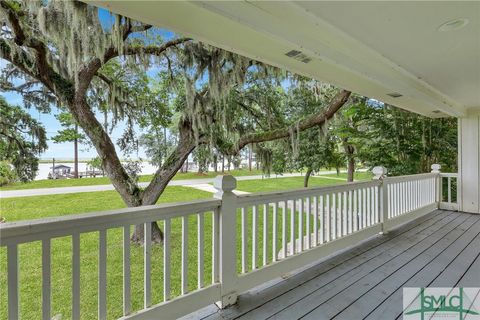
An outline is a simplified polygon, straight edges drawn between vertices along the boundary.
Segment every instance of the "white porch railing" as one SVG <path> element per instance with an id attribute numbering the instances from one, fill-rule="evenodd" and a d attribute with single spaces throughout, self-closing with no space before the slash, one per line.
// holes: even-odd
<path id="1" fill-rule="evenodd" d="M 114 230 L 121 232 L 121 244 L 123 248 L 123 314 L 128 317 L 132 312 L 131 253 L 130 234 L 132 226 L 143 224 L 146 231 L 143 247 L 143 310 L 133 316 L 139 319 L 152 319 L 151 312 L 158 313 L 169 319 L 177 317 L 180 312 L 191 312 L 220 299 L 219 270 L 220 199 L 206 200 L 149 206 L 51 218 L 7 223 L 0 225 L 0 245 L 7 247 L 8 293 L 8 319 L 19 319 L 19 274 L 18 247 L 25 243 L 41 241 L 42 245 L 42 319 L 51 319 L 51 243 L 54 238 L 69 237 L 71 241 L 72 269 L 63 271 L 71 274 L 71 311 L 73 319 L 80 319 L 81 240 L 79 236 L 92 233 L 98 233 L 98 319 L 107 319 L 107 231 Z M 152 307 L 151 221 L 157 221 L 163 229 L 164 236 L 163 247 L 163 302 Z M 181 226 L 181 252 L 180 279 L 181 296 L 174 299 L 171 293 L 173 267 L 171 262 L 172 252 L 172 225 Z M 196 220 L 197 228 L 197 248 L 196 267 L 197 288 L 191 292 L 188 291 L 188 266 L 195 261 L 189 255 L 189 220 Z M 205 259 L 204 250 L 206 233 L 211 240 L 211 259 Z M 212 271 L 211 284 L 206 284 L 204 278 L 206 266 Z M 205 229 L 205 219 L 206 215 L 211 216 L 211 230 Z"/>
<path id="2" fill-rule="evenodd" d="M 439 186 L 440 190 L 439 189 L 440 201 L 439 208 L 447 210 L 458 210 L 457 189 L 458 173 L 440 173 L 440 182 Z"/>
<path id="3" fill-rule="evenodd" d="M 217 177 L 214 184 L 218 191 L 214 199 L 126 209 L 28 221 L 5 223 L 0 226 L 0 246 L 7 246 L 8 282 L 8 319 L 17 319 L 19 315 L 19 245 L 40 241 L 42 245 L 42 319 L 51 319 L 51 243 L 53 238 L 66 237 L 71 239 L 72 268 L 63 272 L 71 273 L 71 307 L 73 319 L 80 319 L 81 234 L 98 234 L 98 319 L 105 319 L 107 314 L 107 251 L 111 250 L 107 243 L 107 230 L 119 229 L 122 250 L 123 314 L 125 319 L 176 318 L 216 302 L 222 307 L 235 303 L 238 294 L 324 257 L 405 223 L 440 207 L 453 209 L 456 196 L 451 180 L 456 175 L 439 173 L 435 168 L 432 173 L 397 177 L 385 177 L 386 169 L 378 167 L 374 169 L 375 177 L 372 181 L 278 192 L 260 193 L 236 196 L 232 191 L 236 186 L 236 180 L 231 176 Z M 131 246 L 129 237 L 132 225 L 143 224 L 147 231 L 143 247 L 143 308 L 132 310 Z M 152 245 L 150 236 L 151 221 L 158 221 L 164 233 L 162 268 L 159 274 L 152 273 Z M 163 282 L 162 302 L 152 303 L 152 279 L 157 282 L 160 277 Z M 180 242 L 180 266 L 172 265 L 172 239 Z M 181 291 L 172 295 L 172 268 L 179 267 L 180 276 L 176 285 Z M 442 183 L 447 178 L 446 202 L 443 202 Z M 173 237 L 172 224 L 177 228 L 178 239 Z M 192 290 L 192 269 L 196 282 Z M 210 272 L 208 285 L 205 275 Z"/>
<path id="4" fill-rule="evenodd" d="M 379 188 L 382 183 L 379 179 L 374 181 L 354 183 L 327 187 L 317 187 L 277 193 L 265 193 L 238 196 L 236 207 L 240 209 L 241 233 L 237 238 L 241 243 L 241 266 L 240 275 L 236 284 L 237 292 L 241 292 L 293 270 L 301 267 L 322 257 L 382 231 L 379 214 Z"/>

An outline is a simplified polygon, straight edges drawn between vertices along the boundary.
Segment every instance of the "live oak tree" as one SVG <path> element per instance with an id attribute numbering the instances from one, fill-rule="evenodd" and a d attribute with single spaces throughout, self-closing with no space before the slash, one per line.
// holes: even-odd
<path id="1" fill-rule="evenodd" d="M 339 89 L 329 103 L 311 114 L 293 122 L 279 123 L 265 128 L 244 126 L 238 116 L 247 114 L 251 117 L 269 117 L 262 111 L 261 102 L 246 104 L 245 83 L 249 81 L 256 82 L 263 75 L 275 78 L 279 71 L 255 61 L 182 37 L 161 40 L 152 26 L 133 21 L 128 18 L 112 14 L 113 23 L 101 26 L 96 8 L 77 1 L 27 1 L 23 2 L 0 0 L 1 18 L 0 57 L 10 63 L 1 74 L 2 89 L 20 92 L 26 101 L 48 110 L 50 104 L 55 103 L 61 109 L 69 112 L 95 148 L 107 175 L 127 206 L 132 207 L 155 204 L 170 181 L 193 150 L 201 144 L 213 145 L 224 154 L 235 155 L 245 146 L 288 137 L 293 134 L 320 125 L 332 117 L 348 100 L 350 92 Z M 175 121 L 178 133 L 177 140 L 145 189 L 139 188 L 136 178 L 120 160 L 111 136 L 111 125 L 122 122 L 127 127 L 118 144 L 127 153 L 138 145 L 135 129 L 139 127 L 152 129 L 172 106 L 180 116 Z M 163 76 L 163 91 L 157 92 L 152 86 L 147 72 L 152 65 L 158 67 Z M 136 226 L 131 240 L 142 243 L 143 239 L 143 225 Z M 159 243 L 162 239 L 162 232 L 154 222 L 152 228 L 152 240 Z M 23 79 L 23 84 L 18 85 L 18 79 Z M 104 115 L 103 124 L 98 118 Z"/>

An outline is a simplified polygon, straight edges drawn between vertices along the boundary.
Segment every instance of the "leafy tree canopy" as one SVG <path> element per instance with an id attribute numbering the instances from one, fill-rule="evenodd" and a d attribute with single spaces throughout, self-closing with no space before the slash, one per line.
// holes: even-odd
<path id="1" fill-rule="evenodd" d="M 71 114 L 67 112 L 63 112 L 55 116 L 60 123 L 65 129 L 59 130 L 57 134 L 51 138 L 55 143 L 71 142 L 77 139 L 80 140 L 86 139 L 85 138 L 84 134 L 78 132 L 75 127 L 75 122 Z"/>
<path id="2" fill-rule="evenodd" d="M 6 161 L 12 164 L 17 177 L 22 181 L 29 181 L 35 178 L 38 167 L 38 155 L 42 152 L 47 149 L 47 141 L 45 129 L 41 124 L 20 107 L 8 104 L 4 98 L 0 96 L 0 161 Z"/>

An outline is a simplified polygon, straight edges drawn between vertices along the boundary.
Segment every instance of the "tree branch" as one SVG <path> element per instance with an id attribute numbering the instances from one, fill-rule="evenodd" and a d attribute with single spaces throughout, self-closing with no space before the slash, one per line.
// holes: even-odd
<path id="1" fill-rule="evenodd" d="M 26 46 L 35 50 L 36 54 L 38 68 L 42 71 L 45 71 L 49 67 L 47 63 L 47 50 L 45 45 L 43 42 L 29 36 L 25 33 L 19 21 L 18 14 L 8 1 L 2 0 L 0 2 L 0 7 L 7 17 L 10 25 L 14 32 L 14 42 L 19 46 Z"/>
<path id="2" fill-rule="evenodd" d="M 166 42 L 159 46 L 133 46 L 129 45 L 125 46 L 124 53 L 126 55 L 133 55 L 140 54 L 155 55 L 160 56 L 168 49 L 192 40 L 191 38 L 177 38 L 179 39 L 174 39 Z M 116 54 L 118 55 L 118 51 Z"/>
<path id="3" fill-rule="evenodd" d="M 260 119 L 264 116 L 259 112 L 260 111 L 254 109 L 239 101 L 236 101 L 237 104 L 252 116 L 253 116 L 253 121 L 263 130 L 265 130 L 266 129 L 259 120 Z"/>
<path id="4" fill-rule="evenodd" d="M 12 142 L 16 143 L 19 148 L 20 148 L 23 153 L 25 153 L 25 146 L 23 144 L 17 137 L 9 135 L 8 134 L 4 132 L 0 132 L 0 135 L 5 137 L 11 142 Z"/>
<path id="5" fill-rule="evenodd" d="M 332 118 L 335 113 L 346 103 L 351 93 L 351 91 L 343 90 L 338 93 L 335 96 L 330 102 L 326 109 L 320 113 L 311 116 L 299 122 L 298 125 L 285 127 L 265 132 L 247 134 L 241 137 L 231 151 L 232 154 L 238 153 L 242 148 L 251 143 L 257 143 L 275 140 L 288 137 L 292 128 L 295 130 L 303 131 L 318 125 L 322 125 L 326 121 Z"/>
<path id="6" fill-rule="evenodd" d="M 39 90 L 29 90 L 32 86 L 42 84 L 38 81 L 29 81 L 17 86 L 12 86 L 10 83 L 6 82 L 0 82 L 0 89 L 7 91 L 13 91 L 17 92 L 21 94 L 25 94 L 27 93 L 26 89 L 28 92 L 32 92 L 43 93 L 43 91 Z"/>
<path id="7" fill-rule="evenodd" d="M 14 9 L 12 7 L 10 3 L 6 1 L 2 0 L 0 2 L 0 7 L 5 14 L 14 33 L 14 42 L 18 45 L 22 46 L 24 42 L 26 38 L 26 37 L 20 24 Z"/>
<path id="8" fill-rule="evenodd" d="M 85 67 L 80 70 L 79 75 L 80 82 L 77 87 L 78 92 L 82 94 L 86 92 L 89 86 L 92 79 L 97 73 L 103 65 L 112 59 L 119 56 L 119 52 L 115 47 L 111 47 L 107 49 L 104 55 L 104 63 L 98 58 L 92 59 Z M 174 47 L 178 45 L 192 40 L 191 38 L 178 38 L 166 42 L 160 46 L 125 46 L 123 54 L 126 55 L 147 54 L 148 55 L 163 55 L 165 51 L 172 47 Z"/>
<path id="9" fill-rule="evenodd" d="M 73 85 L 69 80 L 64 78 L 54 71 L 47 61 L 48 50 L 45 44 L 41 41 L 26 34 L 21 25 L 18 15 L 24 15 L 24 12 L 18 12 L 12 7 L 8 1 L 0 0 L 0 8 L 8 18 L 8 22 L 14 32 L 15 37 L 12 42 L 5 39 L 0 39 L 0 57 L 5 59 L 30 76 L 42 82 L 46 88 L 63 100 L 65 100 L 74 93 L 72 89 Z M 22 48 L 25 47 L 35 50 L 33 55 Z"/>
<path id="10" fill-rule="evenodd" d="M 94 75 L 96 76 L 104 82 L 110 87 L 113 85 L 113 81 L 105 75 L 99 72 L 98 72 Z"/>
<path id="11" fill-rule="evenodd" d="M 4 39 L 0 39 L 0 57 L 8 61 L 14 65 L 22 71 L 32 77 L 39 79 L 40 77 L 38 70 L 35 70 L 35 61 L 33 61 L 31 56 L 24 50 L 13 42 Z M 49 89 L 53 89 L 50 86 Z"/>

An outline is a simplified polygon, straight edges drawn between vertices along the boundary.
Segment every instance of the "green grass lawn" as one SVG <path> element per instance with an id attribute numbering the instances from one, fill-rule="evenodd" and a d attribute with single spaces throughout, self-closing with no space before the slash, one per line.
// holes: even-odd
<path id="1" fill-rule="evenodd" d="M 355 172 L 354 176 L 354 180 L 358 181 L 365 180 L 370 180 L 373 176 L 373 174 L 369 171 L 364 171 L 360 172 Z M 345 180 L 347 179 L 347 173 L 344 173 L 344 172 L 337 175 L 338 174 L 329 174 L 324 176 L 326 177 L 330 177 L 339 178 Z"/>
<path id="2" fill-rule="evenodd" d="M 101 185 L 105 185 L 111 183 L 108 177 L 99 177 L 95 178 L 66 179 L 58 180 L 38 180 L 27 183 L 18 182 L 0 187 L 0 191 L 13 190 L 35 189 L 40 188 L 48 188 L 65 187 L 78 186 Z M 190 172 L 186 173 L 178 173 L 174 176 L 173 180 L 212 178 L 223 173 L 219 172 L 210 172 L 200 175 L 195 172 Z M 251 171 L 244 169 L 242 170 L 237 170 L 225 171 L 225 174 L 231 174 L 235 176 L 262 175 L 262 170 L 253 170 Z M 139 177 L 139 182 L 149 182 L 153 175 L 143 175 Z"/>
<path id="3" fill-rule="evenodd" d="M 98 177 L 96 178 L 64 179 L 60 180 L 38 180 L 26 183 L 18 182 L 3 186 L 0 187 L 0 191 L 33 189 L 80 186 L 101 185 L 111 184 L 110 180 L 106 177 Z M 205 174 L 199 174 L 195 172 L 182 173 L 178 172 L 172 180 L 176 180 L 197 179 L 212 178 L 223 173 L 220 172 L 209 172 Z M 264 173 L 260 170 L 255 170 L 250 171 L 245 169 L 226 171 L 224 174 L 230 174 L 234 176 L 242 176 L 261 175 Z M 139 182 L 149 182 L 153 175 L 143 175 L 139 177 Z M 346 174 L 342 173 L 338 177 L 346 179 Z M 336 174 L 331 176 L 337 176 Z"/>
<path id="4" fill-rule="evenodd" d="M 5 217 L 7 221 L 15 221 L 114 209 L 125 207 L 118 194 L 114 191 L 97 192 L 1 199 L 0 216 Z M 41 242 L 36 242 L 19 245 L 20 277 L 20 314 L 22 319 L 34 319 L 41 318 Z M 63 319 L 71 318 L 71 237 L 52 239 L 52 315 L 61 314 Z M 96 318 L 97 304 L 98 232 L 81 234 L 81 309 L 82 319 Z M 109 319 L 121 317 L 122 308 L 122 230 L 117 228 L 108 230 L 107 237 L 107 306 Z M 303 187 L 303 177 L 291 177 L 244 181 L 238 181 L 238 189 L 251 192 L 281 190 L 299 188 Z M 131 249 L 132 291 L 133 310 L 141 309 L 143 305 L 143 247 L 133 245 Z M 180 295 L 181 247 L 181 219 L 172 219 L 171 249 L 172 291 L 173 296 Z M 152 302 L 155 304 L 163 301 L 163 247 L 155 244 L 152 249 Z M 197 216 L 192 214 L 189 218 L 189 253 L 188 284 L 189 290 L 195 290 L 197 283 Z M 211 198 L 213 194 L 186 187 L 173 186 L 166 189 L 159 202 L 173 202 L 207 198 Z M 6 293 L 7 285 L 6 248 L 0 247 L 0 319 L 7 319 L 7 304 Z M 205 265 L 204 276 L 206 285 L 211 283 L 211 246 L 212 236 L 211 213 L 205 213 L 205 236 L 204 244 Z M 258 265 L 262 264 L 263 257 L 262 248 L 263 216 L 265 208 L 260 206 L 258 216 Z M 310 186 L 328 185 L 342 183 L 340 180 L 312 177 Z M 248 215 L 249 250 L 251 250 L 251 232 L 252 209 L 248 208 Z M 267 206 L 267 213 L 271 222 L 273 218 L 273 209 Z M 277 224 L 279 236 L 281 233 L 280 209 Z M 290 230 L 290 211 L 287 215 L 287 230 Z M 241 226 L 237 222 L 237 235 L 240 240 Z M 251 251 L 249 251 L 247 264 L 251 267 Z M 281 249 L 281 236 L 277 240 L 277 249 Z M 357 179 L 367 179 L 367 174 L 360 174 Z M 241 253 L 241 244 L 239 240 L 236 252 Z M 267 241 L 271 247 L 271 228 Z M 241 269 L 241 262 L 238 258 L 237 270 Z M 236 214 L 240 222 L 240 209 Z M 267 260 L 272 261 L 271 251 Z M 164 222 L 160 222 L 161 229 Z M 305 215 L 302 221 L 306 222 Z M 301 226 L 306 230 L 306 225 Z"/>
<path id="5" fill-rule="evenodd" d="M 237 189 L 242 191 L 251 192 L 263 192 L 283 190 L 303 188 L 304 177 L 298 176 L 300 177 L 276 178 L 262 179 L 257 180 L 237 181 Z M 309 180 L 309 187 L 322 186 L 337 184 L 346 183 L 346 174 L 342 174 L 338 175 L 334 174 L 330 174 L 326 175 L 322 175 L 312 176 Z M 371 173 L 367 172 L 357 172 L 354 177 L 355 180 L 367 180 L 371 179 Z"/>

